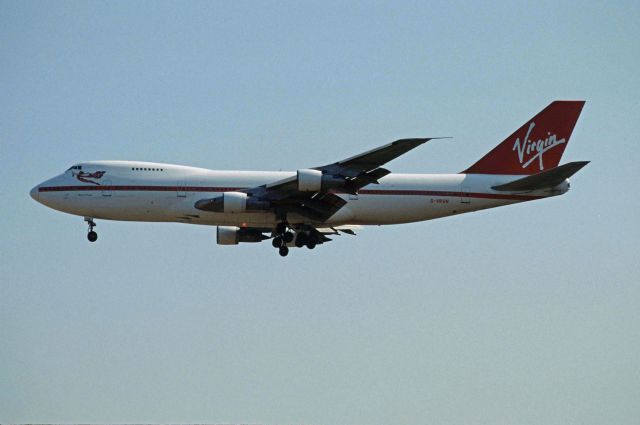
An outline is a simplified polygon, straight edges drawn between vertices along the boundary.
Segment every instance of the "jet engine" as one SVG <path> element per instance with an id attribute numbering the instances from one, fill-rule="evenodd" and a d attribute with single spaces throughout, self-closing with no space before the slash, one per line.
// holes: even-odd
<path id="1" fill-rule="evenodd" d="M 263 235 L 263 233 L 258 230 L 252 229 L 241 228 L 234 226 L 217 226 L 217 244 L 222 245 L 236 245 L 241 242 L 260 242 L 270 237 Z"/>
<path id="2" fill-rule="evenodd" d="M 297 170 L 297 190 L 303 192 L 318 192 L 322 190 L 326 190 L 344 185 L 345 181 L 343 178 L 337 177 L 330 175 L 323 175 L 321 170 L 307 169 Z"/>
<path id="3" fill-rule="evenodd" d="M 224 213 L 241 213 L 246 211 L 246 207 L 248 195 L 246 193 L 238 192 L 226 192 L 222 194 L 222 209 Z"/>
<path id="4" fill-rule="evenodd" d="M 304 192 L 315 192 L 320 191 L 322 184 L 322 172 L 318 170 L 309 169 L 297 170 L 297 178 L 298 190 Z"/>

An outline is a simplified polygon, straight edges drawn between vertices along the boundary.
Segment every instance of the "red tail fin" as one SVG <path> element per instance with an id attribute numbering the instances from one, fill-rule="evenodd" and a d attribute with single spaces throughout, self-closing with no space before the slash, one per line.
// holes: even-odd
<path id="1" fill-rule="evenodd" d="M 498 174 L 521 175 L 535 174 L 544 170 L 557 167 L 585 102 L 581 101 L 554 101 L 473 165 L 463 172 L 467 174 Z"/>

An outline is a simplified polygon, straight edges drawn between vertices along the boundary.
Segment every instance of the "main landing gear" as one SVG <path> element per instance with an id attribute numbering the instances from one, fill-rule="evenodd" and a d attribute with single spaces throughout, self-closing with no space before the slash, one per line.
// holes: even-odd
<path id="1" fill-rule="evenodd" d="M 96 225 L 92 218 L 88 217 L 85 217 L 85 221 L 87 222 L 89 227 L 88 231 L 87 238 L 90 242 L 95 242 L 98 238 L 97 233 L 92 229 L 97 226 Z"/>
<path id="2" fill-rule="evenodd" d="M 287 245 L 293 242 L 296 247 L 301 248 L 305 246 L 309 249 L 314 249 L 320 242 L 320 236 L 317 231 L 311 227 L 307 226 L 296 227 L 296 233 L 293 232 L 286 221 L 282 221 L 277 224 L 274 232 L 274 236 L 272 240 L 273 247 L 279 249 L 279 254 L 283 257 L 287 256 L 289 252 L 289 248 Z"/>
<path id="3" fill-rule="evenodd" d="M 318 237 L 314 232 L 310 231 L 299 231 L 295 242 L 295 246 L 301 248 L 305 246 L 309 249 L 314 249 L 318 243 Z"/>
<path id="4" fill-rule="evenodd" d="M 272 241 L 273 248 L 278 248 L 280 256 L 284 257 L 288 255 L 290 249 L 285 245 L 293 241 L 294 237 L 294 233 L 288 230 L 288 225 L 285 220 L 277 224 L 275 230 L 275 235 Z"/>

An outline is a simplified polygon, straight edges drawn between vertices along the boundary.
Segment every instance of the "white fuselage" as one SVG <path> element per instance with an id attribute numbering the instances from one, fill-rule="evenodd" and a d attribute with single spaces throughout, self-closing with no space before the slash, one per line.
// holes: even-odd
<path id="1" fill-rule="evenodd" d="M 196 201 L 217 196 L 225 192 L 248 188 L 270 183 L 295 175 L 295 172 L 219 171 L 185 166 L 133 161 L 92 161 L 81 163 L 82 171 L 70 170 L 35 187 L 30 194 L 39 202 L 60 211 L 81 216 L 101 219 L 156 222 L 181 222 L 210 225 L 262 227 L 271 227 L 277 222 L 274 212 L 255 212 L 230 214 L 202 211 L 193 207 Z M 364 225 L 394 224 L 421 221 L 562 194 L 568 190 L 568 181 L 550 190 L 522 192 L 497 192 L 490 187 L 511 181 L 522 176 L 473 174 L 389 174 L 377 184 L 371 184 L 361 189 L 357 195 L 337 194 L 349 202 L 323 224 L 334 226 L 347 224 Z M 290 213 L 286 219 L 293 224 L 320 224 Z"/>

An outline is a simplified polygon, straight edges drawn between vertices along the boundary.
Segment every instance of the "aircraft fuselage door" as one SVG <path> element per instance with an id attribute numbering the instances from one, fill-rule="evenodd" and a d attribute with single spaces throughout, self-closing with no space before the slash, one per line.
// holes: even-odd
<path id="1" fill-rule="evenodd" d="M 102 187 L 102 196 L 111 196 L 112 194 L 112 181 L 110 180 L 106 180 L 101 183 Z"/>
<path id="2" fill-rule="evenodd" d="M 471 203 L 470 196 L 470 187 L 468 186 L 461 186 L 460 201 L 461 203 L 465 204 L 469 204 Z"/>
<path id="3" fill-rule="evenodd" d="M 186 184 L 183 182 L 178 182 L 177 185 L 177 192 L 176 190 L 177 197 L 185 198 L 186 196 Z"/>

